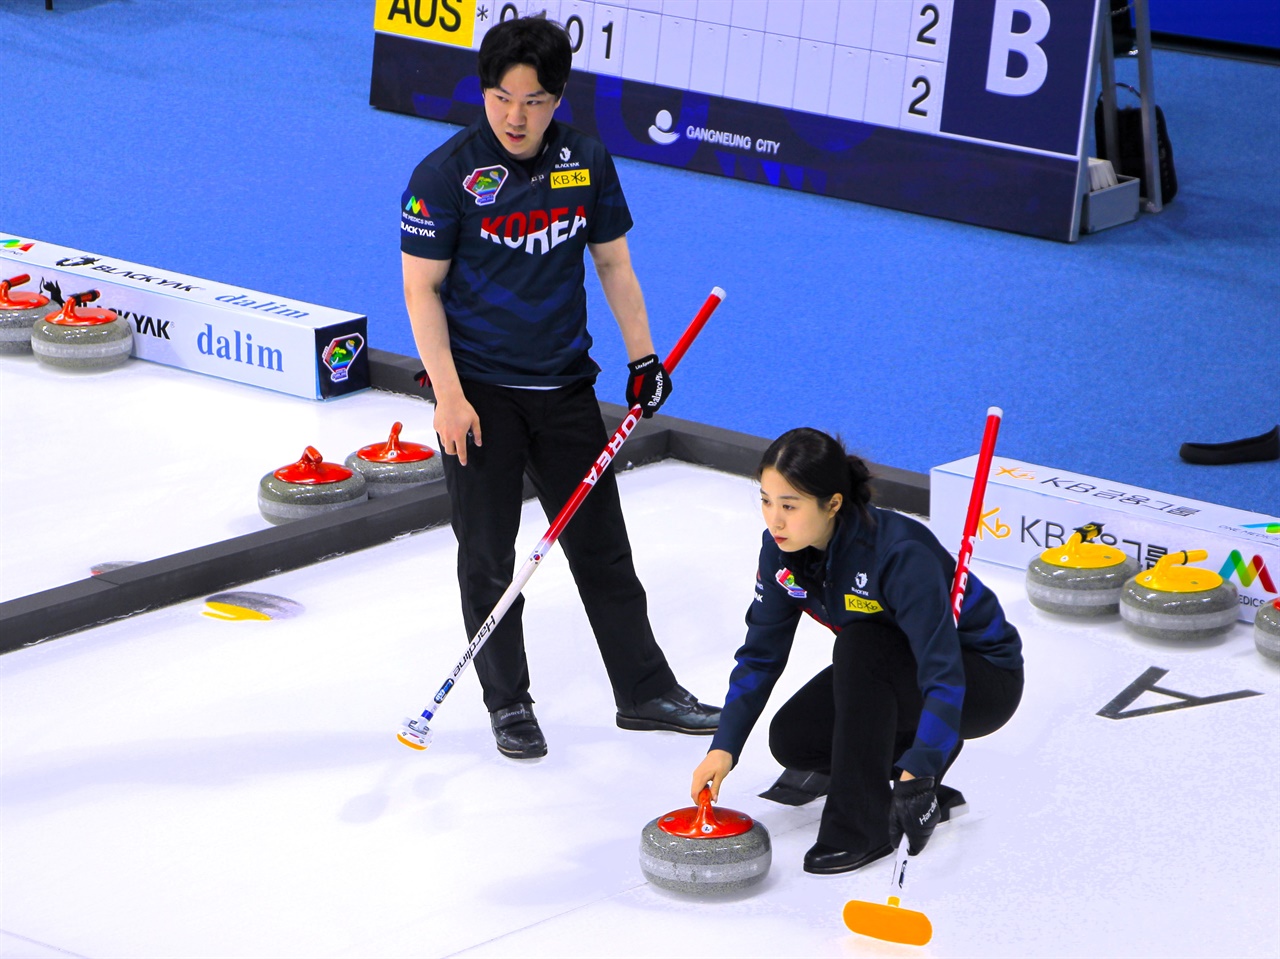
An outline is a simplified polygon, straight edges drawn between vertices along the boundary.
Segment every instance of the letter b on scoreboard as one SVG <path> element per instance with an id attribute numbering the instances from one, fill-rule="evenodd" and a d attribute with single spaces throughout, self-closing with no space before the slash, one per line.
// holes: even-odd
<path id="1" fill-rule="evenodd" d="M 1088 85 L 1096 4 L 1079 0 L 967 0 L 954 6 L 945 83 L 946 93 L 941 132 L 1073 156 L 1077 155 L 1084 100 Z"/>

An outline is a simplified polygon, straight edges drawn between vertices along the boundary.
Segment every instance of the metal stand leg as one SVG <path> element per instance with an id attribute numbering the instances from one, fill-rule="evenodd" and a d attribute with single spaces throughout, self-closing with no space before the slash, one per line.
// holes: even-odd
<path id="1" fill-rule="evenodd" d="M 1151 213 L 1160 212 L 1163 207 L 1162 184 L 1160 178 L 1159 150 L 1148 0 L 1130 0 L 1130 8 L 1134 11 L 1135 37 L 1144 155 L 1143 179 L 1145 183 L 1142 210 Z M 1118 135 L 1115 58 L 1111 14 L 1109 0 L 1099 0 L 1101 18 L 1100 37 L 1097 56 L 1101 74 L 1103 130 L 1094 132 L 1106 143 L 1109 158 L 1120 173 L 1120 147 Z"/>
<path id="2" fill-rule="evenodd" d="M 1103 139 L 1119 174 L 1118 129 L 1116 115 L 1117 105 L 1115 88 L 1116 80 L 1112 18 L 1108 0 L 1099 0 L 1104 5 L 1100 15 L 1102 36 L 1099 45 L 1099 58 L 1101 73 L 1103 113 Z"/>
<path id="3" fill-rule="evenodd" d="M 1132 0 L 1135 15 L 1136 45 L 1138 51 L 1139 85 L 1141 90 L 1143 139 L 1145 147 L 1145 178 L 1147 185 L 1147 195 L 1144 209 L 1148 212 L 1161 212 L 1163 205 L 1162 184 L 1160 179 L 1155 97 L 1149 10 L 1147 0 Z"/>

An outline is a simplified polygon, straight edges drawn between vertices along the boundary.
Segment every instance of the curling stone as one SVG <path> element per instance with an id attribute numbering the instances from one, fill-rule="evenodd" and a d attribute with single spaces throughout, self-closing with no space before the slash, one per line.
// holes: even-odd
<path id="1" fill-rule="evenodd" d="M 1236 587 L 1214 572 L 1185 564 L 1206 559 L 1209 555 L 1204 549 L 1165 554 L 1155 567 L 1128 580 L 1122 590 L 1120 612 L 1123 619 L 1138 634 L 1154 638 L 1194 641 L 1218 636 L 1230 629 L 1238 619 L 1238 596 Z"/>
<path id="2" fill-rule="evenodd" d="M 1072 616 L 1097 616 L 1118 613 L 1121 594 L 1125 581 L 1140 571 L 1139 564 L 1117 548 L 1093 541 L 1102 532 L 1102 523 L 1089 523 L 1077 529 L 1063 546 L 1046 549 L 1027 566 L 1026 588 L 1029 601 L 1038 608 L 1053 613 Z"/>
<path id="3" fill-rule="evenodd" d="M 1280 598 L 1266 603 L 1259 609 L 1255 617 L 1254 640 L 1258 652 L 1270 659 L 1280 661 Z"/>
<path id="4" fill-rule="evenodd" d="M 369 498 L 378 498 L 443 478 L 443 468 L 440 458 L 430 446 L 400 440 L 402 423 L 394 422 L 387 442 L 366 446 L 348 456 L 344 462 L 347 468 L 362 475 L 367 483 Z"/>
<path id="5" fill-rule="evenodd" d="M 771 841 L 765 826 L 743 813 L 723 808 L 712 810 L 709 788 L 704 787 L 698 798 L 698 805 L 675 810 L 648 823 L 642 831 L 640 846 L 640 866 L 647 879 L 655 885 L 668 890 L 696 895 L 710 895 L 741 890 L 764 880 L 771 863 Z"/>
<path id="6" fill-rule="evenodd" d="M 31 333 L 35 321 L 57 311 L 58 307 L 50 302 L 49 298 L 41 294 L 26 292 L 11 292 L 11 288 L 29 282 L 31 276 L 24 274 L 0 281 L 0 354 L 22 354 L 31 352 Z"/>
<path id="7" fill-rule="evenodd" d="M 308 446 L 299 460 L 263 476 L 259 484 L 258 507 L 264 518 L 277 525 L 355 505 L 368 499 L 366 484 L 362 476 L 338 464 L 324 462 L 320 453 L 314 447 Z"/>
<path id="8" fill-rule="evenodd" d="M 38 360 L 46 364 L 68 370 L 105 370 L 121 365 L 129 359 L 132 349 L 133 332 L 129 323 L 110 310 L 84 307 L 100 297 L 99 291 L 93 290 L 67 297 L 61 310 L 34 322 L 31 335 L 31 347 Z"/>

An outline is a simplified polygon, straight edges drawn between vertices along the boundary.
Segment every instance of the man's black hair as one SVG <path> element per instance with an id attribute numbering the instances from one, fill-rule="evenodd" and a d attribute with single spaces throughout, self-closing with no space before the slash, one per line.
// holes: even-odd
<path id="1" fill-rule="evenodd" d="M 511 19 L 493 26 L 484 37 L 478 55 L 478 71 L 482 89 L 496 88 L 507 71 L 514 66 L 524 64 L 535 69 L 541 88 L 558 99 L 563 93 L 572 67 L 572 47 L 568 34 L 561 25 L 540 16 Z"/>

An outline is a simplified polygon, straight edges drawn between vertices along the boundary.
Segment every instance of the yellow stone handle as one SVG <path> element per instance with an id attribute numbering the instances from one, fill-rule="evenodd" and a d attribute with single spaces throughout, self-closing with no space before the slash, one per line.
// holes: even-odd
<path id="1" fill-rule="evenodd" d="M 1102 523 L 1091 522 L 1075 530 L 1065 544 L 1048 548 L 1041 553 L 1040 560 L 1054 566 L 1078 569 L 1101 569 L 1122 564 L 1126 557 L 1122 550 L 1093 540 L 1102 532 Z"/>
<path id="2" fill-rule="evenodd" d="M 1167 553 L 1159 559 L 1154 567 L 1136 578 L 1137 584 L 1161 591 L 1179 593 L 1201 592 L 1215 589 L 1223 583 L 1222 577 L 1213 571 L 1187 565 L 1208 558 L 1208 552 L 1202 549 Z"/>

